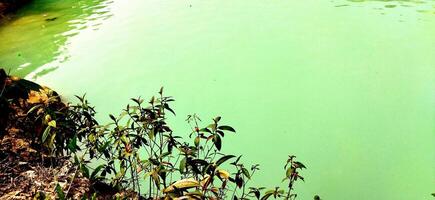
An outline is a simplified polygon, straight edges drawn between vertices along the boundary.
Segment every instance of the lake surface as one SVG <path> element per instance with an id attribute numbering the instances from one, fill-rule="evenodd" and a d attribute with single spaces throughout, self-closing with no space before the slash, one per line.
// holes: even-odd
<path id="1" fill-rule="evenodd" d="M 309 167 L 303 173 L 307 181 L 296 186 L 300 199 L 310 199 L 317 193 L 326 200 L 355 199 L 361 200 L 382 199 L 390 200 L 433 199 L 429 194 L 435 191 L 435 7 L 435 1 L 417 1 L 413 0 L 391 1 L 338 0 L 330 1 L 222 1 L 116 0 L 112 1 L 98 0 L 35 0 L 33 4 L 18 13 L 15 19 L 0 28 L 0 66 L 10 69 L 12 74 L 33 79 L 58 91 L 71 101 L 74 94 L 86 94 L 99 112 L 99 118 L 106 121 L 108 113 L 118 113 L 129 102 L 129 98 L 140 96 L 147 98 L 156 94 L 161 86 L 178 101 L 173 104 L 178 116 L 170 120 L 176 134 L 187 135 L 190 127 L 184 121 L 187 114 L 196 113 L 202 117 L 205 126 L 213 116 L 221 115 L 223 120 L 237 129 L 237 134 L 228 136 L 224 142 L 224 151 L 242 155 L 247 163 L 260 163 L 261 170 L 253 184 L 273 187 L 281 182 L 283 175 L 282 168 L 288 154 L 294 154 Z"/>

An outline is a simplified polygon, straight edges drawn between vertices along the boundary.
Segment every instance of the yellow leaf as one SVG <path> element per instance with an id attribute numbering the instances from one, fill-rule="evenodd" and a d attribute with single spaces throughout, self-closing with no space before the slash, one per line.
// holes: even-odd
<path id="1" fill-rule="evenodd" d="M 54 143 L 56 135 L 56 133 L 53 133 L 51 136 L 48 146 L 50 147 L 48 148 L 54 149 Z"/>
<path id="2" fill-rule="evenodd" d="M 27 102 L 31 104 L 33 104 L 40 103 L 41 101 L 41 97 L 38 92 L 34 91 L 30 91 L 28 97 Z"/>
<path id="3" fill-rule="evenodd" d="M 50 126 L 56 128 L 56 121 L 54 120 L 50 120 L 52 121 L 48 122 L 48 126 Z"/>
<path id="4" fill-rule="evenodd" d="M 195 187 L 199 187 L 200 185 L 200 183 L 192 178 L 188 178 L 190 179 L 184 179 L 177 181 L 168 187 L 163 190 L 164 193 L 167 193 L 173 191 L 177 188 L 178 189 L 186 189 Z"/>
<path id="5" fill-rule="evenodd" d="M 206 177 L 202 179 L 200 183 L 203 188 L 207 188 L 210 183 L 210 180 L 211 178 L 208 174 Z"/>
<path id="6" fill-rule="evenodd" d="M 217 172 L 218 177 L 220 177 L 222 179 L 228 179 L 230 175 L 229 172 L 226 171 L 221 169 L 218 169 Z"/>
<path id="7" fill-rule="evenodd" d="M 32 90 L 29 92 L 27 102 L 31 104 L 44 103 L 46 104 L 49 103 L 49 98 L 50 92 L 49 94 L 47 90 L 40 89 L 40 91 L 34 91 Z"/>
<path id="8" fill-rule="evenodd" d="M 16 76 L 10 76 L 10 78 L 11 80 L 16 81 L 20 80 L 20 78 Z"/>
<path id="9" fill-rule="evenodd" d="M 176 200 L 198 200 L 202 198 L 197 197 L 195 199 L 195 196 L 191 196 L 183 195 L 185 196 L 181 196 L 173 199 Z"/>
<path id="10" fill-rule="evenodd" d="M 211 190 L 212 192 L 217 193 L 219 192 L 219 189 L 216 187 L 212 187 Z"/>
<path id="11" fill-rule="evenodd" d="M 90 134 L 88 137 L 89 141 L 93 143 L 94 141 L 95 143 L 95 138 L 94 134 Z"/>
<path id="12" fill-rule="evenodd" d="M 47 122 L 51 121 L 51 117 L 48 113 L 46 116 L 45 114 L 45 122 Z"/>

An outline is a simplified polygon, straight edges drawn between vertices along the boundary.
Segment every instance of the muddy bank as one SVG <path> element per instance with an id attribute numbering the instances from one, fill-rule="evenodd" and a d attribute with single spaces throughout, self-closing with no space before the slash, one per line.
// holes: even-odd
<path id="1" fill-rule="evenodd" d="M 0 199 L 61 199 L 58 191 L 62 191 L 66 199 L 79 199 L 96 195 L 101 199 L 110 199 L 115 196 L 131 197 L 133 200 L 136 194 L 129 191 L 121 191 L 97 180 L 91 180 L 83 175 L 69 153 L 59 154 L 54 154 L 41 139 L 43 138 L 48 126 L 56 127 L 56 124 L 44 123 L 48 116 L 60 116 L 67 112 L 68 104 L 64 103 L 57 93 L 48 88 L 18 77 L 7 75 L 4 69 L 0 69 Z M 63 135 L 63 138 L 68 138 L 68 131 L 59 129 L 58 135 Z M 57 120 L 57 126 L 63 126 L 69 122 L 65 120 Z M 50 110 L 50 114 L 42 114 L 45 110 Z"/>
<path id="2" fill-rule="evenodd" d="M 32 1 L 30 0 L 0 0 L 0 20 L 6 18 L 7 16 L 7 14 L 12 13 L 16 11 L 20 8 Z"/>

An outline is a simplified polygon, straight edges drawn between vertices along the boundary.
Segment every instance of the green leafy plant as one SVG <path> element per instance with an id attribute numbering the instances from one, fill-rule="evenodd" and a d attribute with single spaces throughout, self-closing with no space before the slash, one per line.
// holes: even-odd
<path id="1" fill-rule="evenodd" d="M 299 174 L 299 170 L 305 168 L 302 163 L 294 160 L 296 156 L 290 156 L 285 166 L 286 176 L 284 180 L 288 182 L 288 188 L 286 192 L 278 187 L 263 193 L 264 187 L 249 187 L 248 183 L 259 169 L 259 165 L 253 165 L 248 169 L 241 161 L 241 156 L 230 155 L 221 153 L 224 135 L 237 132 L 234 128 L 222 123 L 221 117 L 215 117 L 209 125 L 200 128 L 201 120 L 196 114 L 188 116 L 186 121 L 192 127 L 188 138 L 192 143 L 188 142 L 180 136 L 175 136 L 172 130 L 166 122 L 168 117 L 175 114 L 169 104 L 175 100 L 169 96 L 163 96 L 163 87 L 159 92 L 157 97 L 153 97 L 147 102 L 140 98 L 133 98 L 132 102 L 118 115 L 109 115 L 111 123 L 100 126 L 94 118 L 95 112 L 84 97 L 78 97 L 79 103 L 70 107 L 69 119 L 74 120 L 77 132 L 67 146 L 71 152 L 76 152 L 75 159 L 81 173 L 93 181 L 99 181 L 106 182 L 116 189 L 131 189 L 137 192 L 137 196 L 144 196 L 150 199 L 248 199 L 253 198 L 266 200 L 270 197 L 288 199 L 295 199 L 297 195 L 292 192 L 295 182 L 304 178 Z M 94 163 L 100 163 L 95 168 L 89 166 Z M 231 165 L 234 170 L 227 170 Z"/>
<path id="2" fill-rule="evenodd" d="M 93 190 L 82 199 L 95 199 L 98 195 L 97 185 L 104 184 L 113 189 L 113 198 L 118 199 L 129 198 L 133 196 L 151 199 L 243 199 L 259 199 L 280 198 L 290 200 L 296 199 L 297 195 L 293 190 L 294 184 L 299 180 L 304 180 L 299 171 L 305 167 L 302 163 L 295 160 L 295 156 L 290 155 L 284 167 L 287 190 L 278 187 L 268 190 L 264 187 L 250 187 L 250 181 L 259 170 L 259 165 L 255 164 L 249 167 L 241 161 L 241 156 L 222 153 L 225 135 L 237 133 L 234 128 L 224 123 L 221 117 L 215 117 L 210 124 L 203 126 L 202 121 L 196 114 L 189 115 L 186 120 L 192 129 L 186 138 L 175 134 L 167 123 L 168 117 L 175 116 L 175 112 L 170 105 L 175 99 L 164 95 L 162 87 L 156 96 L 146 101 L 140 97 L 131 99 L 132 103 L 127 105 L 119 115 L 109 115 L 110 123 L 102 125 L 95 119 L 96 112 L 84 96 L 77 96 L 78 102 L 72 105 L 63 103 L 56 93 L 46 88 L 40 88 L 26 90 L 25 102 L 29 107 L 25 112 L 25 117 L 20 119 L 25 124 L 30 125 L 27 132 L 32 133 L 33 145 L 38 147 L 44 156 L 49 157 L 54 161 L 59 158 L 73 157 L 75 172 L 65 191 L 58 184 L 55 189 L 57 198 L 64 199 L 69 198 L 71 188 L 76 177 L 81 176 L 89 178 Z M 129 197 L 121 195 L 119 191 L 129 191 Z M 38 198 L 45 198 L 41 192 Z"/>

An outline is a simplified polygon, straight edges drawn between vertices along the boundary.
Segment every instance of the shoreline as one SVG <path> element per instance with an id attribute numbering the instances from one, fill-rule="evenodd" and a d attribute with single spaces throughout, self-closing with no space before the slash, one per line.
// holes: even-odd
<path id="1" fill-rule="evenodd" d="M 65 197 L 59 199 L 91 199 L 93 195 L 98 194 L 98 198 L 109 199 L 115 196 L 133 199 L 138 199 L 137 194 L 126 188 L 121 189 L 115 188 L 103 182 L 84 175 L 79 169 L 77 164 L 70 153 L 62 154 L 51 154 L 45 143 L 35 138 L 40 138 L 44 133 L 44 127 L 51 126 L 45 124 L 43 119 L 37 118 L 32 118 L 31 116 L 46 109 L 53 110 L 53 116 L 66 114 L 68 108 L 68 103 L 61 100 L 60 95 L 56 92 L 35 82 L 7 74 L 3 68 L 0 68 L 0 187 L 0 199 L 55 199 L 59 198 L 60 192 L 56 190 L 61 190 Z M 69 132 L 60 130 L 59 134 L 66 136 Z M 63 121 L 58 119 L 60 125 Z"/>

